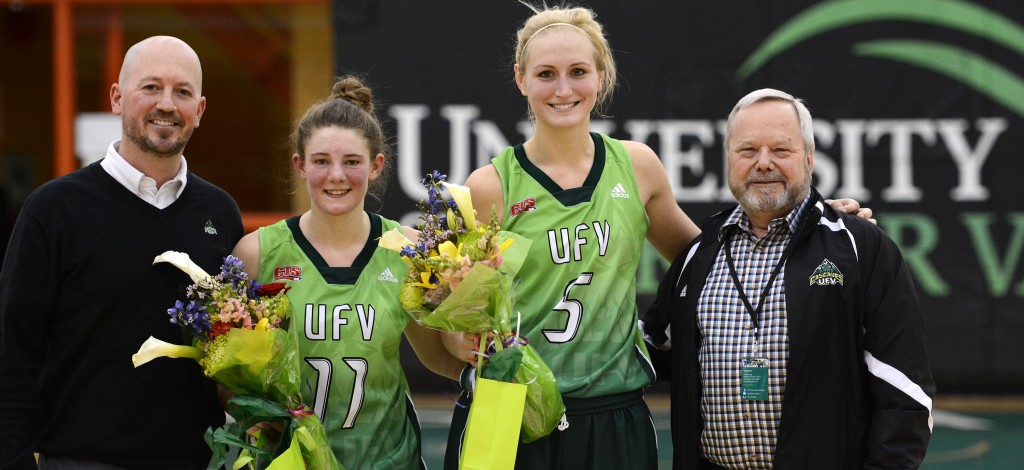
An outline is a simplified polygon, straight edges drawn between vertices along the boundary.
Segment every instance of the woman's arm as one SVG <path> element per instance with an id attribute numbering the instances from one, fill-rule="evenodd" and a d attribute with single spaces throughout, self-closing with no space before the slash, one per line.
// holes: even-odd
<path id="1" fill-rule="evenodd" d="M 501 180 L 496 169 L 492 163 L 473 171 L 464 184 L 470 189 L 477 220 L 482 223 L 489 223 L 492 209 L 494 209 L 499 224 L 503 221 L 504 203 Z"/>
<path id="2" fill-rule="evenodd" d="M 466 363 L 458 360 L 449 353 L 442 341 L 442 331 L 424 327 L 412 320 L 405 330 L 405 335 L 417 356 L 423 365 L 436 374 L 458 381 Z"/>
<path id="3" fill-rule="evenodd" d="M 677 203 L 664 168 L 654 151 L 644 144 L 630 141 L 622 141 L 631 157 L 640 195 L 650 222 L 646 237 L 653 247 L 666 259 L 671 261 L 700 233 L 699 229 L 683 211 Z"/>
<path id="4" fill-rule="evenodd" d="M 250 279 L 258 280 L 258 276 L 260 265 L 260 244 L 258 231 L 253 231 L 243 237 L 236 245 L 231 254 L 241 260 Z"/>

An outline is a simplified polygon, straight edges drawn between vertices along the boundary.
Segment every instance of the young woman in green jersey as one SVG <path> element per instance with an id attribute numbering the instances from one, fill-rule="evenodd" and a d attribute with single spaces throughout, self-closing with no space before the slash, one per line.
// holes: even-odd
<path id="1" fill-rule="evenodd" d="M 638 329 L 635 283 L 638 262 L 645 239 L 665 258 L 672 261 L 700 231 L 680 209 L 659 158 L 645 143 L 621 141 L 590 131 L 591 114 L 606 104 L 615 86 L 616 70 L 609 46 L 591 10 L 583 8 L 547 8 L 532 15 L 518 32 L 514 69 L 516 84 L 527 101 L 536 132 L 526 142 L 506 149 L 488 165 L 473 172 L 467 180 L 478 216 L 487 220 L 494 206 L 502 228 L 533 239 L 527 261 L 520 270 L 515 309 L 522 315 L 520 330 L 554 372 L 567 409 L 568 428 L 518 448 L 517 468 L 657 468 L 657 439 L 649 411 L 643 400 L 643 391 L 655 377 Z M 457 467 L 470 393 L 464 393 L 453 417 L 445 468 Z M 472 361 L 473 340 L 461 335 L 446 335 L 446 344 L 454 355 Z M 852 213 L 859 208 L 855 201 L 848 201 Z"/>
<path id="2" fill-rule="evenodd" d="M 355 77 L 346 77 L 336 80 L 330 98 L 311 107 L 302 118 L 293 136 L 297 150 L 290 160 L 298 177 L 305 181 L 311 201 L 310 211 L 249 233 L 238 244 L 233 253 L 244 262 L 248 272 L 262 283 L 284 281 L 290 286 L 288 295 L 293 307 L 292 329 L 298 330 L 303 383 L 311 385 L 304 398 L 322 420 L 334 452 L 345 468 L 422 468 L 419 426 L 399 358 L 399 346 L 403 332 L 422 362 L 433 372 L 456 379 L 463 365 L 444 350 L 438 331 L 421 327 L 400 307 L 399 288 L 407 267 L 397 252 L 377 247 L 380 235 L 401 225 L 364 210 L 364 200 L 368 193 L 380 196 L 388 162 L 381 127 L 373 112 L 372 91 Z M 416 239 L 416 231 L 404 226 L 407 238 Z"/>

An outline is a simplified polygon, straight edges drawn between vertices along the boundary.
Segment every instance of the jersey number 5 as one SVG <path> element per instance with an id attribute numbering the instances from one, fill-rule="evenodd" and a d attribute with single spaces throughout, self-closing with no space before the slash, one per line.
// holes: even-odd
<path id="1" fill-rule="evenodd" d="M 565 329 L 561 330 L 548 329 L 542 331 L 550 343 L 565 343 L 570 341 L 574 338 L 578 331 L 584 311 L 584 307 L 580 301 L 569 297 L 570 292 L 574 286 L 591 284 L 593 273 L 582 273 L 579 277 L 569 283 L 564 290 L 562 299 L 553 307 L 553 311 L 564 311 L 568 313 L 568 316 Z"/>
<path id="2" fill-rule="evenodd" d="M 365 359 L 357 358 L 343 358 L 345 363 L 355 374 L 349 405 L 342 428 L 346 429 L 354 427 L 355 421 L 363 403 L 365 378 L 367 373 L 367 363 Z M 305 358 L 306 362 L 317 372 L 316 390 L 313 408 L 314 413 L 323 421 L 332 378 L 333 365 L 330 359 L 323 358 Z"/>

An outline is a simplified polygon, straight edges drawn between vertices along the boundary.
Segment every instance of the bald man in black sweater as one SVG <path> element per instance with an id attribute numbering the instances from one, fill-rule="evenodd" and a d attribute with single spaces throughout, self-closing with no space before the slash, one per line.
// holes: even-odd
<path id="1" fill-rule="evenodd" d="M 16 222 L 0 279 L 0 468 L 36 468 L 37 464 L 42 469 L 204 469 L 211 453 L 202 438 L 206 428 L 224 423 L 214 383 L 206 379 L 195 361 L 160 361 L 135 370 L 129 358 L 150 335 L 174 343 L 183 343 L 182 333 L 166 313 L 191 282 L 187 275 L 167 264 L 152 265 L 154 257 L 167 250 L 185 251 L 207 272 L 215 272 L 244 232 L 237 203 L 224 191 L 189 172 L 182 151 L 205 110 L 200 62 L 194 51 L 179 39 L 160 35 L 138 43 L 127 51 L 118 82 L 111 86 L 112 112 L 122 116 L 122 139 L 111 144 L 103 160 L 42 185 L 26 201 Z"/>

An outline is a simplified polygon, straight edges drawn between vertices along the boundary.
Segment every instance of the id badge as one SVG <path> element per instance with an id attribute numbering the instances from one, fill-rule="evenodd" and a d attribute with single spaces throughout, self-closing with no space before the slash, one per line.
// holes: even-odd
<path id="1" fill-rule="evenodd" d="M 768 393 L 768 359 L 763 357 L 743 357 L 742 362 L 741 389 L 741 398 L 744 400 L 767 400 L 769 396 Z"/>

